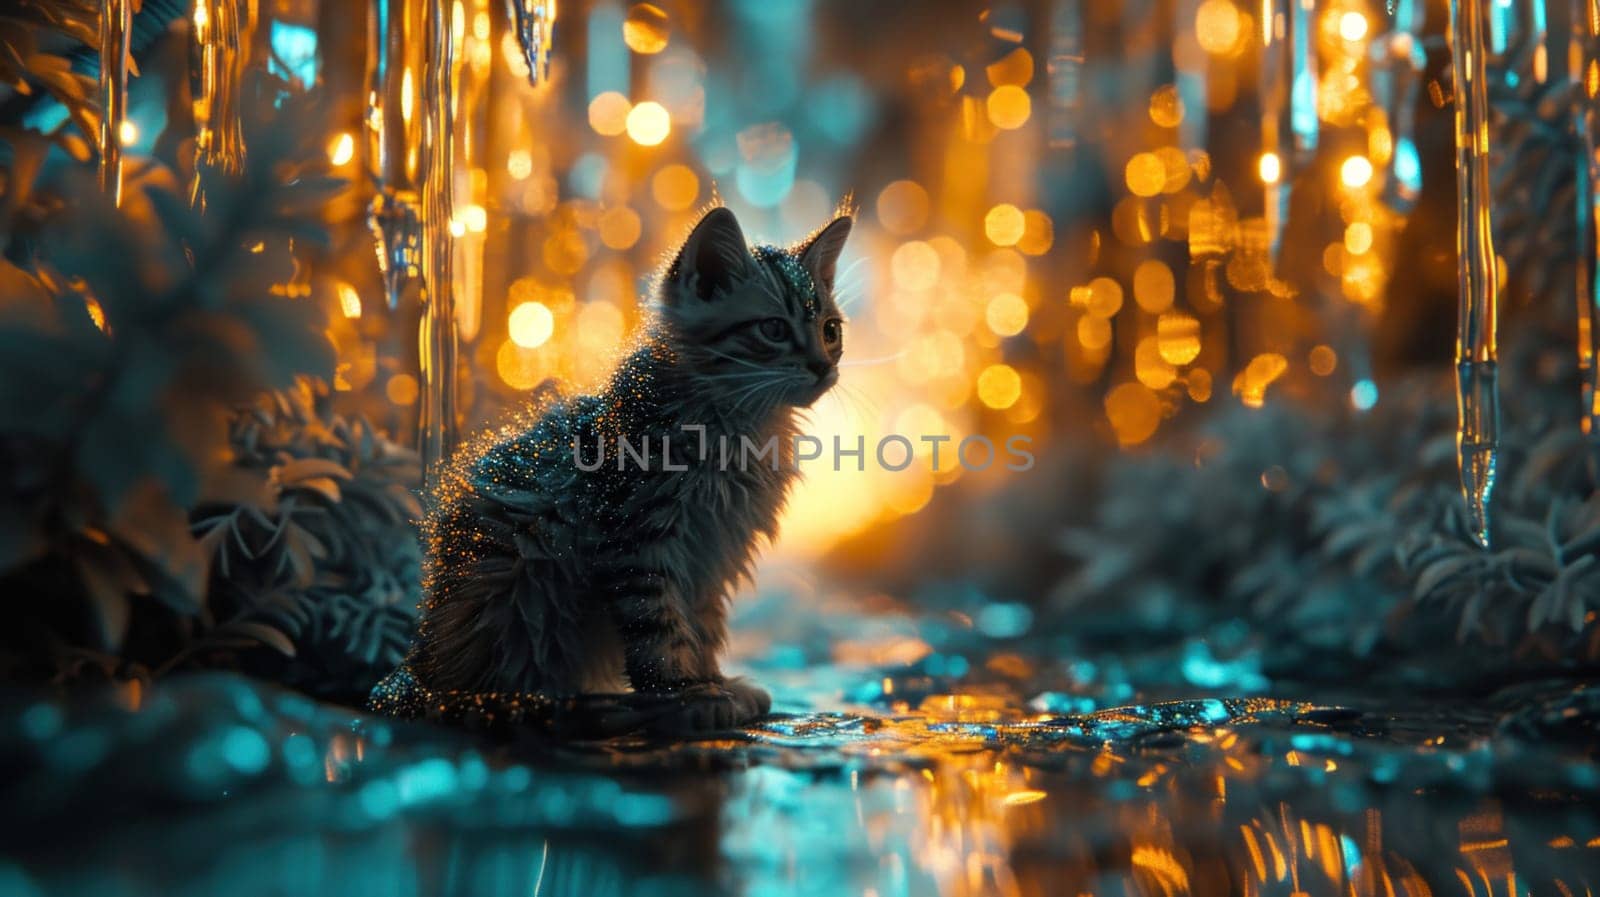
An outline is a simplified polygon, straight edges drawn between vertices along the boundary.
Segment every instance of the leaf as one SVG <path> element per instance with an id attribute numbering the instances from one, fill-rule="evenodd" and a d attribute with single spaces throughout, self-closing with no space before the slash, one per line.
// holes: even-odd
<path id="1" fill-rule="evenodd" d="M 112 651 L 120 649 L 127 632 L 131 617 L 131 609 L 128 595 L 119 577 L 111 571 L 91 561 L 79 564 L 78 573 L 94 611 L 98 634 L 103 648 Z"/>
<path id="2" fill-rule="evenodd" d="M 297 653 L 296 646 L 285 634 L 273 627 L 260 623 L 249 621 L 238 621 L 227 624 L 219 629 L 219 633 L 225 631 L 230 634 L 242 635 L 278 652 L 286 657 L 293 658 Z"/>

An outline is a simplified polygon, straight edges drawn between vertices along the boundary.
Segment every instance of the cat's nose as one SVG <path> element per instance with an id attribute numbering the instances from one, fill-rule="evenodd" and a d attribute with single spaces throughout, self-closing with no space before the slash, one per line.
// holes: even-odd
<path id="1" fill-rule="evenodd" d="M 819 383 L 825 380 L 834 371 L 834 365 L 827 361 L 814 360 L 807 363 L 808 370 L 814 375 Z"/>

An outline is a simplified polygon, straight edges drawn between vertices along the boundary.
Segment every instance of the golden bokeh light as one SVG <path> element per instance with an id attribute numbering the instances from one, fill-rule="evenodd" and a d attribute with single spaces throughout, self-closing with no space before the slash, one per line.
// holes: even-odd
<path id="1" fill-rule="evenodd" d="M 1027 303 L 1019 296 L 1013 293 L 1000 293 L 992 298 L 986 306 L 985 321 L 990 330 L 1000 336 L 1013 336 L 1022 332 L 1027 326 L 1029 318 L 1029 309 Z"/>
<path id="2" fill-rule="evenodd" d="M 880 191 L 876 203 L 877 218 L 887 232 L 900 236 L 907 236 L 920 230 L 927 222 L 931 204 L 927 191 L 917 182 L 903 179 L 891 182 Z"/>
<path id="3" fill-rule="evenodd" d="M 501 343 L 496 353 L 496 372 L 503 382 L 511 388 L 521 390 L 531 389 L 545 380 L 550 374 L 546 362 L 546 351 L 530 349 L 519 346 L 512 340 L 508 339 Z"/>
<path id="4" fill-rule="evenodd" d="M 1134 359 L 1135 375 L 1139 382 L 1152 389 L 1161 390 L 1171 385 L 1177 377 L 1177 371 L 1173 364 L 1166 360 L 1161 353 L 1157 337 L 1153 335 L 1141 338 L 1137 345 Z"/>
<path id="5" fill-rule="evenodd" d="M 1263 404 L 1267 388 L 1287 370 L 1287 361 L 1283 355 L 1275 353 L 1263 353 L 1253 357 L 1246 367 L 1235 376 L 1232 390 L 1239 396 L 1242 403 L 1249 407 L 1258 408 Z"/>
<path id="6" fill-rule="evenodd" d="M 1281 177 L 1281 160 L 1275 152 L 1265 152 L 1260 155 L 1258 162 L 1258 175 L 1261 181 L 1266 184 L 1277 184 Z"/>
<path id="7" fill-rule="evenodd" d="M 940 270 L 940 258 L 938 252 L 928 243 L 921 241 L 910 241 L 897 248 L 891 259 L 891 272 L 896 285 L 903 289 L 916 291 L 930 289 L 938 282 Z"/>
<path id="8" fill-rule="evenodd" d="M 600 217 L 598 227 L 601 243 L 614 250 L 625 250 L 632 247 L 639 239 L 642 229 L 642 222 L 638 213 L 626 206 L 618 206 L 606 210 Z"/>
<path id="9" fill-rule="evenodd" d="M 1195 23 L 1196 37 L 1202 49 L 1214 55 L 1224 55 L 1233 52 L 1240 42 L 1245 25 L 1239 11 L 1230 0 L 1204 0 L 1197 9 Z"/>
<path id="10" fill-rule="evenodd" d="M 590 102 L 588 108 L 588 120 L 591 128 L 597 133 L 603 136 L 618 136 L 626 130 L 632 107 L 626 96 L 614 91 L 608 91 L 596 95 Z"/>
<path id="11" fill-rule="evenodd" d="M 637 3 L 630 8 L 624 21 L 622 30 L 625 44 L 634 52 L 644 55 L 660 53 L 668 46 L 670 29 L 667 15 L 661 8 L 649 3 Z"/>
<path id="12" fill-rule="evenodd" d="M 986 75 L 991 86 L 996 88 L 1009 85 L 1024 87 L 1032 80 L 1035 68 L 1033 58 L 1027 49 L 1018 47 L 985 68 Z"/>
<path id="13" fill-rule="evenodd" d="M 331 166 L 340 167 L 352 162 L 355 154 L 355 140 L 349 132 L 340 132 L 331 139 L 327 146 L 327 153 Z M 124 137 L 124 144 L 131 142 Z M 125 122 L 124 127 L 130 124 Z"/>
<path id="14" fill-rule="evenodd" d="M 1372 162 L 1364 156 L 1354 155 L 1345 159 L 1340 168 L 1340 180 L 1346 186 L 1352 188 L 1358 188 L 1366 186 L 1370 181 L 1374 173 Z"/>
<path id="15" fill-rule="evenodd" d="M 627 114 L 625 121 L 625 127 L 630 139 L 642 146 L 655 146 L 661 144 L 669 135 L 671 128 L 670 115 L 664 106 L 654 101 L 645 101 L 634 106 Z"/>
<path id="16" fill-rule="evenodd" d="M 1148 113 L 1152 122 L 1160 127 L 1175 128 L 1182 122 L 1185 112 L 1184 105 L 1175 85 L 1167 84 L 1156 89 L 1151 95 Z"/>
<path id="17" fill-rule="evenodd" d="M 669 211 L 681 211 L 687 209 L 695 203 L 699 196 L 700 184 L 699 179 L 695 172 L 686 165 L 675 163 L 663 167 L 652 177 L 651 184 L 652 195 L 658 205 Z"/>
<path id="18" fill-rule="evenodd" d="M 1315 375 L 1325 377 L 1330 375 L 1336 370 L 1338 359 L 1337 354 L 1333 348 L 1327 345 L 1317 345 L 1311 349 L 1308 358 L 1308 363 L 1311 370 Z"/>
<path id="19" fill-rule="evenodd" d="M 1125 167 L 1125 182 L 1130 192 L 1139 197 L 1153 197 L 1161 193 L 1167 179 L 1166 168 L 1159 157 L 1150 152 L 1140 152 L 1131 157 Z"/>
<path id="20" fill-rule="evenodd" d="M 398 406 L 408 406 L 413 404 L 417 401 L 419 393 L 419 387 L 417 379 L 412 375 L 404 373 L 398 373 L 389 378 L 385 385 L 385 394 L 389 401 Z"/>
<path id="21" fill-rule="evenodd" d="M 1046 212 L 1036 209 L 1031 209 L 1024 212 L 1024 228 L 1023 233 L 1016 243 L 1016 248 L 1024 254 L 1032 256 L 1041 256 L 1048 252 L 1054 243 L 1054 222 Z"/>
<path id="22" fill-rule="evenodd" d="M 362 314 L 362 305 L 359 293 L 353 286 L 347 283 L 341 282 L 335 287 L 342 314 L 348 319 L 359 319 Z"/>
<path id="23" fill-rule="evenodd" d="M 995 88 L 989 95 L 985 103 L 988 119 L 997 129 L 1012 130 L 1022 127 L 1028 120 L 1031 114 L 1031 98 L 1025 89 L 1015 85 L 1007 84 Z"/>
<path id="24" fill-rule="evenodd" d="M 1125 446 L 1134 445 L 1144 442 L 1154 434 L 1160 424 L 1162 412 L 1160 399 L 1150 388 L 1139 382 L 1125 382 L 1111 389 L 1105 396 L 1104 405 L 1106 416 L 1119 442 Z"/>
<path id="25" fill-rule="evenodd" d="M 1026 228 L 1026 220 L 1022 211 L 1017 206 L 1007 203 L 1002 203 L 991 208 L 987 213 L 984 220 L 984 231 L 989 240 L 998 246 L 1014 246 L 1021 238 Z"/>
<path id="26" fill-rule="evenodd" d="M 1366 17 L 1359 11 L 1350 10 L 1340 15 L 1338 27 L 1339 33 L 1344 40 L 1353 42 L 1362 40 L 1367 34 L 1369 26 Z"/>
<path id="27" fill-rule="evenodd" d="M 1111 278 L 1102 276 L 1091 280 L 1088 286 L 1089 290 L 1088 309 L 1091 314 L 1103 318 L 1109 318 L 1117 313 L 1123 305 L 1124 293 L 1122 286 Z"/>
<path id="28" fill-rule="evenodd" d="M 519 346 L 531 349 L 545 344 L 554 333 L 554 315 L 544 303 L 537 301 L 529 301 L 516 306 L 508 315 L 508 331 L 511 340 Z"/>
<path id="29" fill-rule="evenodd" d="M 1344 245 L 1347 252 L 1356 255 L 1364 254 L 1372 248 L 1374 234 L 1371 225 L 1362 221 L 1352 223 L 1346 227 L 1344 238 Z"/>
<path id="30" fill-rule="evenodd" d="M 987 367 L 980 373 L 977 382 L 977 393 L 979 398 L 986 406 L 998 410 L 1009 408 L 1017 402 L 1020 397 L 1022 388 L 1021 377 L 1015 369 L 1005 364 L 995 364 Z"/>
<path id="31" fill-rule="evenodd" d="M 1133 289 L 1135 301 L 1142 310 L 1154 314 L 1158 314 L 1167 310 L 1174 303 L 1175 283 L 1171 269 L 1162 261 L 1155 259 L 1147 259 L 1139 264 L 1134 273 L 1133 280 Z"/>
<path id="32" fill-rule="evenodd" d="M 1080 345 L 1087 350 L 1096 351 L 1107 349 L 1114 335 L 1109 320 L 1091 314 L 1080 318 L 1076 326 L 1076 334 Z"/>
<path id="33" fill-rule="evenodd" d="M 1170 312 L 1162 315 L 1157 321 L 1157 346 L 1161 357 L 1170 364 L 1182 366 L 1190 363 L 1198 357 L 1202 348 L 1200 323 L 1195 317 L 1181 312 Z"/>

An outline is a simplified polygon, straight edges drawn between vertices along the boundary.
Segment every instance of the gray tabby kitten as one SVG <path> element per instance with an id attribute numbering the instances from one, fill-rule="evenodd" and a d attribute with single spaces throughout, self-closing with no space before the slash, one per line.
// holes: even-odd
<path id="1" fill-rule="evenodd" d="M 374 692 L 375 707 L 401 676 L 430 693 L 534 693 L 557 696 L 625 690 L 676 692 L 683 697 L 681 714 L 668 725 L 677 730 L 720 728 L 746 723 L 770 710 L 769 694 L 750 683 L 722 676 L 717 656 L 726 639 L 727 601 L 736 582 L 749 576 L 759 540 L 773 537 L 794 471 L 795 410 L 809 406 L 835 384 L 842 347 L 842 317 L 834 299 L 835 266 L 853 222 L 841 216 L 796 247 L 749 246 L 732 211 L 716 207 L 698 223 L 660 281 L 658 318 L 599 394 L 556 401 L 530 426 L 462 454 L 448 469 L 425 527 L 429 549 L 422 622 L 407 664 Z M 777 436 L 777 462 L 720 450 L 724 436 L 736 450 L 744 437 L 758 447 Z M 639 463 L 639 447 L 647 448 L 648 470 Z"/>

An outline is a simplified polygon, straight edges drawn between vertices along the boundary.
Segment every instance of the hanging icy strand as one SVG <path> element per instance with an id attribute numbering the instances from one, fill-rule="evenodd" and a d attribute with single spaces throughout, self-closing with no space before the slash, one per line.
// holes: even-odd
<path id="1" fill-rule="evenodd" d="M 1372 88 L 1376 109 L 1383 115 L 1381 134 L 1386 138 L 1371 154 L 1376 162 L 1386 160 L 1381 197 L 1390 209 L 1401 214 L 1413 211 L 1421 189 L 1421 165 L 1415 137 L 1415 113 L 1418 94 L 1427 61 L 1422 36 L 1425 20 L 1422 0 L 1398 0 L 1390 6 L 1391 27 L 1371 44 L 1369 54 Z"/>
<path id="2" fill-rule="evenodd" d="M 452 283 L 453 154 L 456 66 L 452 28 L 453 0 L 428 0 L 426 55 L 423 72 L 423 111 L 424 117 L 422 203 L 422 274 L 424 301 L 420 340 L 422 393 L 419 417 L 419 447 L 426 477 L 431 479 L 439 462 L 449 456 L 456 443 L 455 395 L 457 335 Z"/>
<path id="3" fill-rule="evenodd" d="M 1317 79 L 1315 67 L 1315 47 L 1309 26 L 1312 19 L 1309 0 L 1261 0 L 1260 36 L 1262 40 L 1261 101 L 1262 152 L 1256 168 L 1264 186 L 1265 202 L 1264 214 L 1273 261 L 1279 256 L 1294 179 L 1314 153 L 1317 145 L 1319 124 L 1316 107 Z"/>
<path id="4" fill-rule="evenodd" d="M 376 190 L 368 215 L 389 310 L 396 310 L 407 287 L 420 273 L 422 232 L 420 204 L 425 107 L 419 95 L 424 88 L 426 32 L 431 5 L 429 0 L 372 0 L 369 9 L 367 80 L 367 162 Z"/>
<path id="5" fill-rule="evenodd" d="M 549 57 L 556 13 L 556 0 L 506 0 L 508 13 L 527 68 L 530 83 L 536 86 L 548 77 Z"/>
<path id="6" fill-rule="evenodd" d="M 244 72 L 248 63 L 249 36 L 255 21 L 255 0 L 196 0 L 193 15 L 193 39 L 194 115 L 196 126 L 196 174 L 192 199 L 197 204 L 204 204 L 203 181 L 207 168 L 235 174 L 243 169 L 245 148 L 240 117 L 240 93 Z"/>
<path id="7" fill-rule="evenodd" d="M 1491 499 L 1495 483 L 1499 433 L 1499 400 L 1496 345 L 1498 286 L 1490 214 L 1487 90 L 1485 80 L 1484 0 L 1450 0 L 1450 41 L 1455 89 L 1455 138 L 1457 147 L 1459 304 L 1456 355 L 1458 383 L 1458 460 L 1461 482 L 1475 538 L 1484 548 L 1489 545 Z"/>
<path id="8" fill-rule="evenodd" d="M 99 175 L 101 188 L 120 207 L 123 178 L 121 127 L 127 116 L 127 83 L 130 67 L 130 35 L 134 0 L 104 0 L 101 9 L 99 28 L 100 47 L 99 70 L 99 89 L 102 111 L 98 137 L 100 160 Z"/>
<path id="9" fill-rule="evenodd" d="M 1569 75 L 1581 92 L 1575 105 L 1575 125 L 1579 140 L 1577 145 L 1575 206 L 1578 250 L 1576 254 L 1577 348 L 1581 381 L 1581 425 L 1600 476 L 1600 370 L 1596 366 L 1597 342 L 1600 337 L 1600 230 L 1597 226 L 1600 203 L 1595 189 L 1600 182 L 1600 111 L 1600 0 L 1572 0 L 1571 47 L 1568 56 L 1572 63 Z"/>

